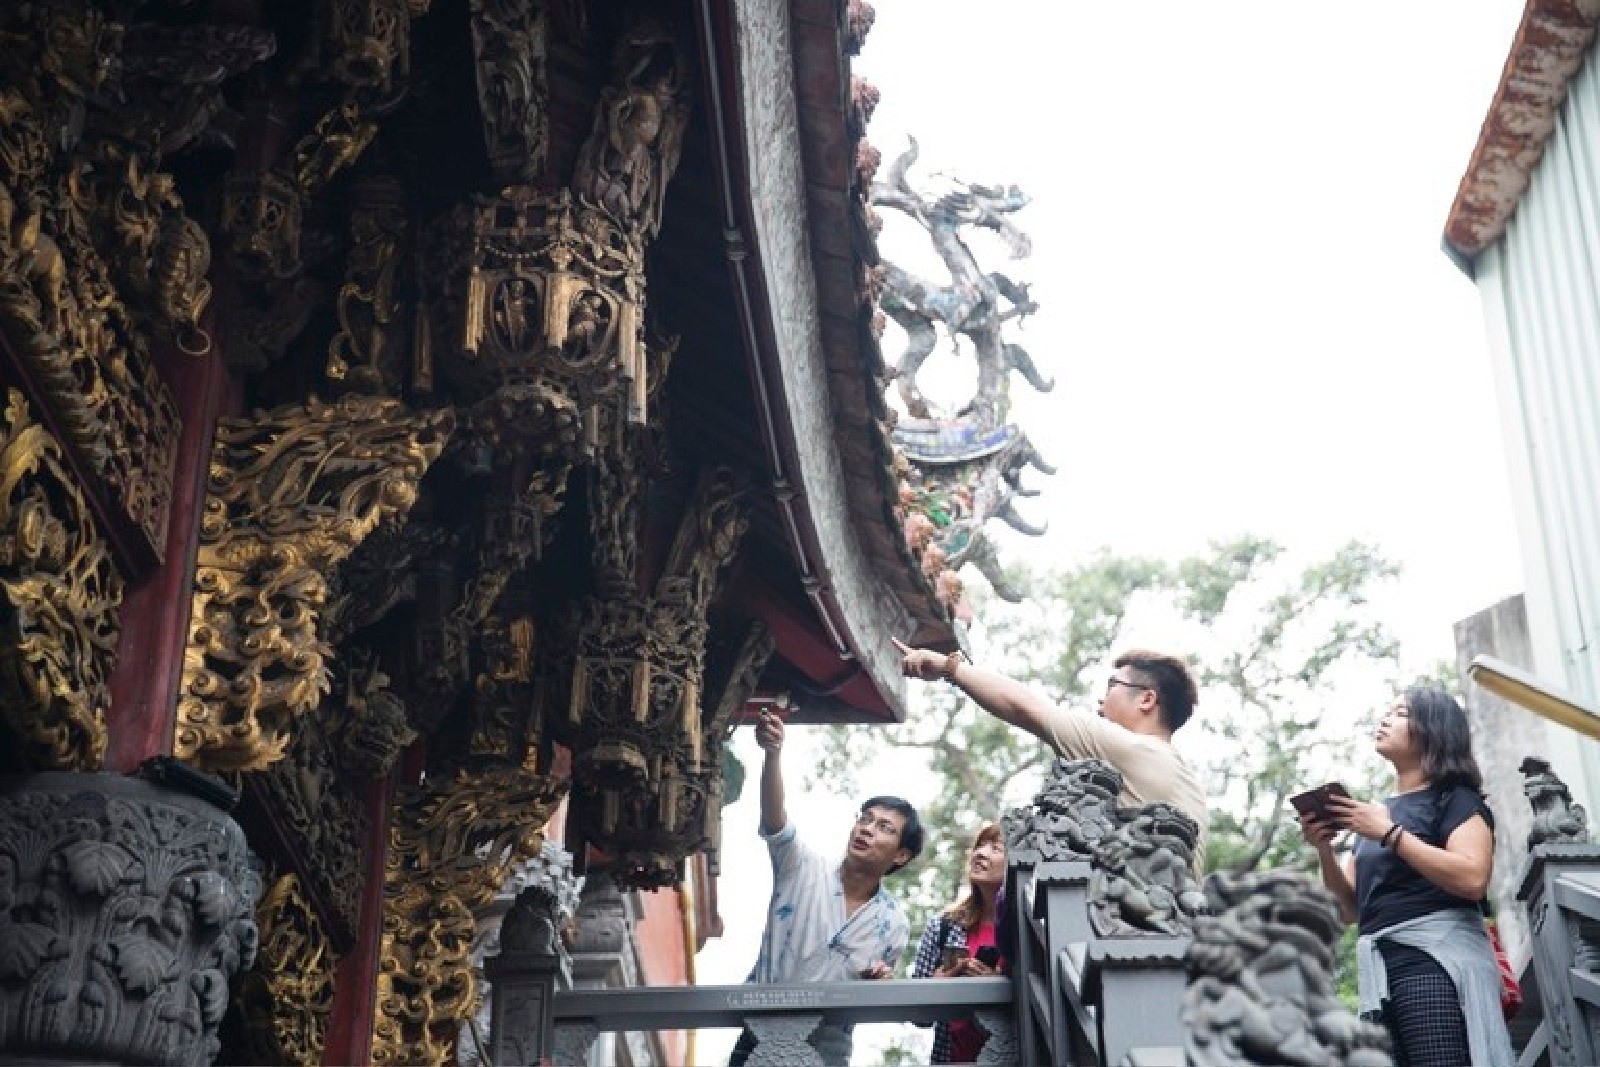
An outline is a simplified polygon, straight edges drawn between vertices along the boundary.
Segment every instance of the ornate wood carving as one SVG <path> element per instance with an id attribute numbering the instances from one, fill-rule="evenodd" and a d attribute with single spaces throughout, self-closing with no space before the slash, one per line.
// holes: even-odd
<path id="1" fill-rule="evenodd" d="M 410 413 L 396 400 L 351 395 L 332 405 L 316 401 L 219 425 L 201 534 L 194 604 L 175 742 L 175 754 L 215 770 L 258 770 L 281 758 L 292 736 L 294 720 L 316 708 L 328 685 L 326 662 L 330 650 L 319 625 L 331 571 L 380 523 L 404 515 L 415 501 L 422 476 L 440 454 L 455 422 L 449 410 Z"/>
<path id="2" fill-rule="evenodd" d="M 132 31 L 96 4 L 68 2 L 0 5 L 0 233 L 0 329 L 46 404 L 117 529 L 107 532 L 140 568 L 158 561 L 165 548 L 173 458 L 181 425 L 172 398 L 148 355 L 156 338 L 194 354 L 208 351 L 212 342 L 199 325 L 210 299 L 210 241 L 186 211 L 171 176 L 161 170 L 162 153 L 183 146 L 220 106 L 219 82 L 271 53 L 270 40 L 255 30 L 219 27 L 215 33 Z M 195 50 L 214 47 L 201 69 Z"/>
<path id="3" fill-rule="evenodd" d="M 672 33 L 659 23 L 642 18 L 620 37 L 613 51 L 613 83 L 601 92 L 591 133 L 582 147 L 576 163 L 573 186 L 581 201 L 606 211 L 611 217 L 643 238 L 653 238 L 660 229 L 666 187 L 676 169 L 688 120 L 687 65 Z"/>
<path id="4" fill-rule="evenodd" d="M 65 466 L 60 445 L 45 428 L 32 421 L 26 402 L 18 391 L 9 389 L 0 427 L 0 635 L 0 706 L 9 726 L 24 743 L 29 762 L 41 769 L 95 770 L 101 765 L 107 742 L 104 714 L 110 699 L 108 680 L 115 657 L 123 582 L 100 539 L 86 500 Z"/>
<path id="5" fill-rule="evenodd" d="M 707 724 L 702 702 L 707 613 L 722 569 L 731 561 L 748 521 L 729 472 L 708 472 L 686 512 L 653 596 L 638 596 L 624 583 L 584 602 L 578 610 L 576 648 L 565 690 L 568 696 L 563 733 L 574 752 L 572 819 L 578 833 L 575 848 L 588 841 L 616 854 L 616 877 L 629 886 L 660 886 L 674 883 L 682 858 L 715 842 L 721 807 L 714 782 L 721 782 L 721 725 Z M 597 539 L 597 556 L 607 550 Z"/>
<path id="6" fill-rule="evenodd" d="M 473 952 L 476 913 L 498 892 L 517 863 L 540 853 L 543 828 L 566 786 L 522 767 L 497 767 L 481 771 L 460 771 L 452 778 L 405 792 L 396 805 L 386 877 L 383 934 L 372 1058 L 377 1064 L 442 1064 L 453 1061 L 459 1028 L 478 1008 Z"/>
<path id="7" fill-rule="evenodd" d="M 586 208 L 565 192 L 550 196 L 520 185 L 448 216 L 437 230 L 435 261 L 451 264 L 438 294 L 436 350 L 442 375 L 476 402 L 472 430 L 490 442 L 532 440 L 553 448 L 575 451 L 581 411 L 590 443 L 598 432 L 596 406 L 620 397 L 636 421 L 642 421 L 646 371 L 643 359 L 644 256 L 641 242 L 602 212 Z"/>
<path id="8" fill-rule="evenodd" d="M 471 0 L 470 13 L 480 114 L 486 151 L 497 179 L 506 184 L 537 179 L 544 169 L 548 143 L 548 94 L 547 73 L 548 15 L 542 0 Z"/>
<path id="9" fill-rule="evenodd" d="M 284 757 L 246 779 L 247 788 L 270 809 L 306 895 L 327 919 L 329 932 L 342 947 L 354 940 L 360 913 L 360 895 L 350 890 L 363 882 L 367 868 L 368 819 L 350 778 L 336 760 L 333 717 L 314 713 L 299 718 Z"/>
<path id="10" fill-rule="evenodd" d="M 410 23 L 414 8 L 420 7 L 416 14 L 426 13 L 427 1 L 409 0 L 322 0 L 322 41 L 326 57 L 326 73 L 352 87 L 389 92 L 396 68 L 403 75 L 409 72 Z"/>
<path id="11" fill-rule="evenodd" d="M 258 1041 L 288 1064 L 316 1067 L 322 1063 L 333 998 L 336 955 L 315 909 L 310 906 L 294 873 L 277 878 L 256 910 L 261 943 L 255 974 L 247 978 L 241 998 L 247 1002 L 247 1013 L 253 1024 L 271 1032 L 258 1034 Z"/>
<path id="12" fill-rule="evenodd" d="M 327 378 L 344 383 L 352 390 L 372 394 L 395 395 L 399 390 L 402 370 L 397 353 L 400 304 L 396 291 L 397 274 L 407 223 L 402 187 L 396 178 L 374 177 L 357 183 L 350 220 L 350 244 L 344 281 L 334 298 L 338 327 L 328 349 Z"/>

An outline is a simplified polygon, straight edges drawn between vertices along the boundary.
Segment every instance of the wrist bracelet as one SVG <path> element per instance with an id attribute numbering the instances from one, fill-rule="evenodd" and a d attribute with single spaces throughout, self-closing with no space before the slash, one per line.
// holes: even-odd
<path id="1" fill-rule="evenodd" d="M 964 654 L 958 649 L 947 654 L 941 674 L 944 680 L 953 684 L 956 670 L 959 664 L 965 660 Z"/>
<path id="2" fill-rule="evenodd" d="M 1385 848 L 1390 848 L 1391 842 L 1403 829 L 1400 824 L 1394 823 L 1379 841 L 1380 847 Z"/>

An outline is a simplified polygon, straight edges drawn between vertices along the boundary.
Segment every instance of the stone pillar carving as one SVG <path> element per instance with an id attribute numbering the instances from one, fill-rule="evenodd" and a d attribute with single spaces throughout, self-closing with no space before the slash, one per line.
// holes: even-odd
<path id="1" fill-rule="evenodd" d="M 562 964 L 557 924 L 559 903 L 555 892 L 536 884 L 521 891 L 501 927 L 501 952 L 485 961 L 485 971 L 494 984 L 491 1027 L 491 1063 L 540 1063 L 553 1048 L 554 1021 L 551 1003 Z"/>
<path id="2" fill-rule="evenodd" d="M 1099 840 L 1095 848 L 1089 894 L 1091 924 L 1100 937 L 1159 936 L 1171 937 L 1189 934 L 1195 917 L 1206 911 L 1206 898 L 1200 889 L 1193 870 L 1194 854 L 1199 832 L 1196 822 L 1170 804 L 1150 804 L 1137 809 L 1122 809 L 1116 832 Z"/>
<path id="3" fill-rule="evenodd" d="M 422 476 L 441 452 L 455 422 L 449 410 L 410 413 L 396 400 L 349 395 L 332 405 L 316 401 L 219 424 L 200 536 L 193 609 L 174 748 L 176 756 L 217 771 L 259 770 L 282 758 L 293 737 L 296 720 L 316 708 L 328 686 L 328 648 L 319 619 L 329 593 L 329 574 L 378 525 L 404 515 L 415 501 Z"/>
<path id="4" fill-rule="evenodd" d="M 217 1029 L 228 1004 L 230 979 L 253 962 L 258 946 L 253 910 L 261 889 L 241 830 L 224 812 L 204 799 L 135 778 L 98 774 L 48 773 L 6 783 L 0 790 L 0 1045 L 9 1055 L 113 1063 L 210 1064 L 218 1051 Z"/>
<path id="5" fill-rule="evenodd" d="M 481 969 L 487 960 L 501 951 L 501 929 L 512 906 L 524 890 L 538 888 L 554 900 L 554 924 L 559 936 L 555 946 L 562 972 L 569 968 L 569 957 L 565 939 L 578 908 L 585 879 L 572 873 L 572 856 L 563 847 L 546 840 L 537 855 L 517 865 L 494 898 L 478 915 L 478 925 L 473 954 L 476 963 Z M 484 1062 L 503 1062 L 495 1056 L 486 1061 L 482 1055 L 490 1040 L 492 983 L 479 978 L 479 1007 L 473 1018 L 463 1025 L 457 1048 L 456 1062 L 461 1067 L 475 1067 Z M 564 973 L 560 981 L 571 986 L 571 973 Z"/>
<path id="6" fill-rule="evenodd" d="M 1595 982 L 1600 975 L 1600 923 L 1592 917 L 1600 912 L 1600 846 L 1590 844 L 1586 814 L 1581 806 L 1572 805 L 1569 791 L 1544 760 L 1530 758 L 1523 760 L 1524 790 L 1535 812 L 1529 839 L 1529 860 L 1523 871 L 1518 897 L 1527 907 L 1533 961 L 1549 1039 L 1549 1060 L 1557 1067 L 1594 1063 L 1600 1052 L 1600 1010 L 1575 991 L 1578 984 Z"/>
<path id="7" fill-rule="evenodd" d="M 1332 976 L 1335 945 L 1342 929 L 1336 902 L 1328 892 L 1301 873 L 1281 870 L 1238 875 L 1211 874 L 1204 889 L 1213 915 L 1197 919 L 1194 939 L 1187 956 L 1190 981 L 1182 1003 L 1187 1061 L 1195 1067 L 1248 1064 L 1334 1063 L 1360 1067 L 1390 1067 L 1389 1038 L 1383 1025 L 1358 1020 L 1335 995 Z"/>

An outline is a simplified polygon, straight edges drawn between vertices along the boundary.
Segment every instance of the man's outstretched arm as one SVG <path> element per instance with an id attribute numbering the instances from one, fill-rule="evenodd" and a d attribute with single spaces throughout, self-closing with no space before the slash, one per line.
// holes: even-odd
<path id="1" fill-rule="evenodd" d="M 770 835 L 776 833 L 787 825 L 785 794 L 781 765 L 781 750 L 784 739 L 784 724 L 778 716 L 769 711 L 763 711 L 756 730 L 757 742 L 764 751 L 760 790 L 760 828 L 763 834 Z"/>
<path id="2" fill-rule="evenodd" d="M 1031 733 L 1053 747 L 1056 743 L 1055 732 L 1051 726 L 1051 718 L 1057 714 L 1057 707 L 1042 694 L 1000 673 L 975 666 L 962 660 L 953 661 L 953 669 L 946 670 L 952 662 L 945 654 L 926 649 L 911 648 L 896 640 L 895 644 L 903 658 L 902 668 L 906 676 L 929 681 L 947 678 L 982 708 L 1004 721 Z"/>

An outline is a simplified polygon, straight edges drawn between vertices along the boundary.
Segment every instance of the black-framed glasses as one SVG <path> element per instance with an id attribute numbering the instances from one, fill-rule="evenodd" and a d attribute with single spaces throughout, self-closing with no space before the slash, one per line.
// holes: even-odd
<path id="1" fill-rule="evenodd" d="M 1149 691 L 1154 687 L 1145 684 L 1129 681 L 1114 675 L 1108 678 L 1106 690 L 1108 696 L 1115 686 L 1120 685 L 1133 689 Z"/>

